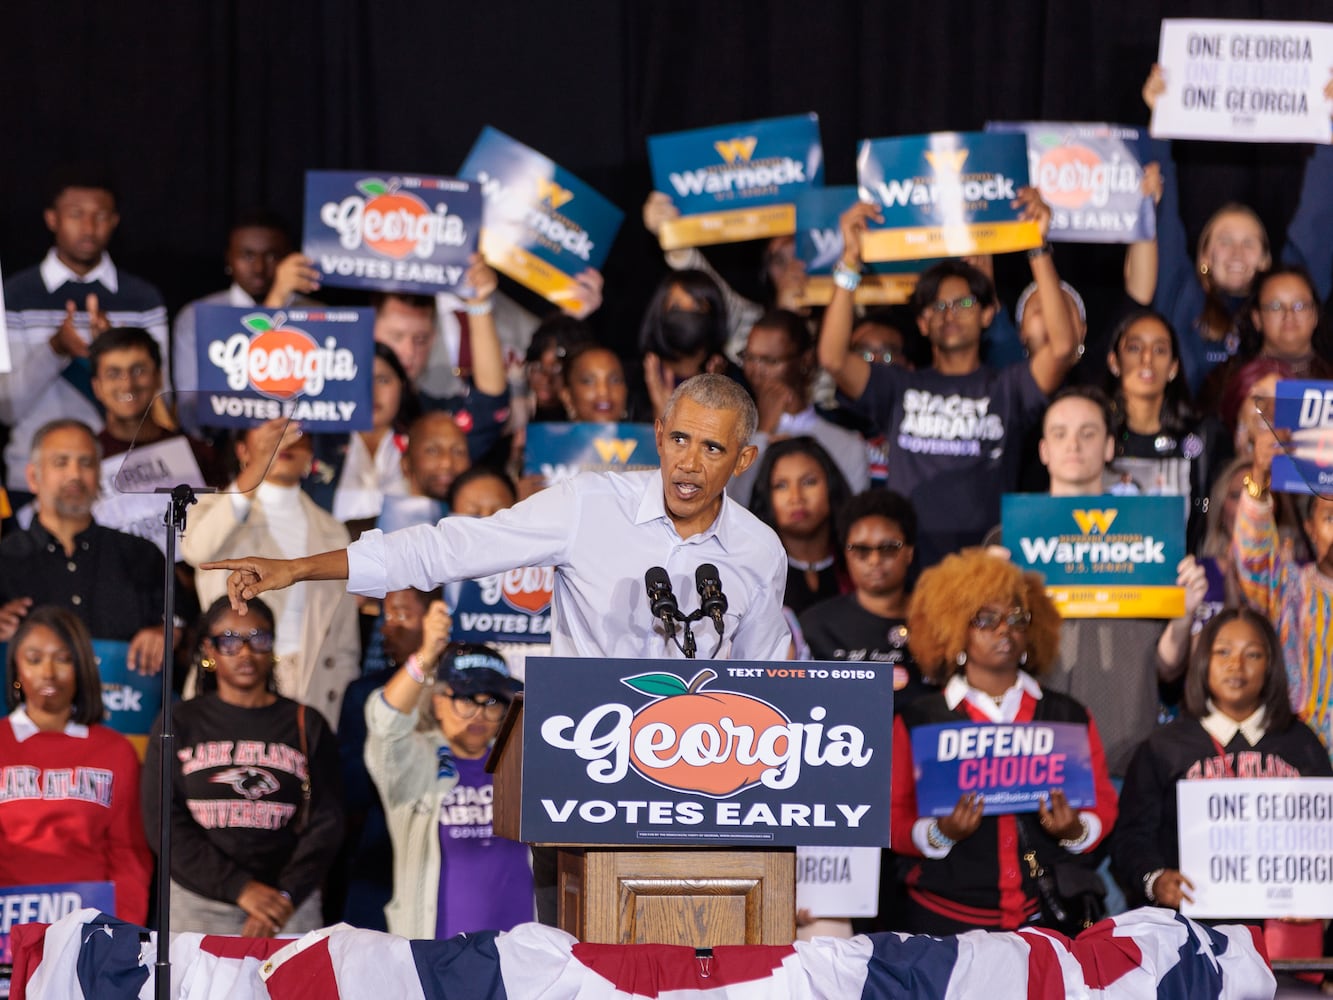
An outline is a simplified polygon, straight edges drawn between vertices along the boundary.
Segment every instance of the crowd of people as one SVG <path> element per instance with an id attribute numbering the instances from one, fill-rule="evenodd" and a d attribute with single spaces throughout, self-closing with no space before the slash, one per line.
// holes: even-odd
<path id="1" fill-rule="evenodd" d="M 8 725 L 0 727 L 0 885 L 111 880 L 121 917 L 146 921 L 153 865 L 144 831 L 159 828 L 158 763 L 106 727 L 91 639 L 124 641 L 130 669 L 153 675 L 169 657 L 183 668 L 170 808 L 172 929 L 250 935 L 300 932 L 338 919 L 420 938 L 507 927 L 535 917 L 539 887 L 527 849 L 492 834 L 492 780 L 481 765 L 532 654 L 568 639 L 609 655 L 644 655 L 646 602 L 592 589 L 582 598 L 605 615 L 559 621 L 541 644 L 473 645 L 452 641 L 451 592 L 423 586 L 358 598 L 339 579 L 306 579 L 237 611 L 224 575 L 201 566 L 251 556 L 285 560 L 343 548 L 368 530 L 525 510 L 529 521 L 618 537 L 617 519 L 639 494 L 525 473 L 524 442 L 539 422 L 656 423 L 664 468 L 693 445 L 668 417 L 705 432 L 710 396 L 680 397 L 679 387 L 708 372 L 749 393 L 754 419 L 731 453 L 677 486 L 674 502 L 732 551 L 752 552 L 747 578 L 733 583 L 733 656 L 859 660 L 892 670 L 892 836 L 874 928 L 941 934 L 1051 920 L 1049 872 L 1080 872 L 1095 914 L 1141 903 L 1175 908 L 1191 896 L 1190 862 L 1177 852 L 1175 783 L 1204 776 L 1333 776 L 1333 496 L 1272 493 L 1272 461 L 1287 443 L 1270 423 L 1277 380 L 1333 378 L 1324 314 L 1333 278 L 1333 149 L 1312 154 L 1287 248 L 1275 258 L 1260 219 L 1242 204 L 1222 204 L 1188 255 L 1170 156 L 1145 170 L 1144 193 L 1157 199 L 1157 239 L 1127 247 L 1122 307 L 1091 317 L 1048 242 L 1026 253 L 1031 282 L 1007 311 L 988 258 L 943 261 L 923 271 L 906 306 L 862 312 L 860 239 L 878 208 L 848 204 L 831 302 L 814 311 L 800 305 L 805 276 L 788 236 L 763 247 L 771 300 L 751 303 L 728 285 L 699 250 L 672 251 L 636 336 L 600 341 L 586 319 L 601 304 L 601 275 L 582 275 L 579 300 L 540 321 L 500 293 L 496 272 L 475 255 L 462 297 L 376 294 L 372 428 L 327 436 L 275 419 L 230 436 L 199 426 L 163 392 L 197 387 L 195 331 L 199 304 L 287 307 L 319 302 L 320 274 L 269 212 L 238 218 L 224 254 L 231 286 L 169 316 L 152 284 L 118 270 L 107 251 L 118 221 L 114 189 L 96 175 L 59 177 L 44 212 L 54 245 L 40 264 L 9 276 L 4 288 L 11 369 L 0 377 L 6 488 L 13 513 L 0 540 L 0 640 L 7 642 Z M 1180 618 L 1061 618 L 1039 577 L 1014 565 L 1001 528 L 1001 496 L 1021 490 L 1057 497 L 1144 494 L 1184 497 L 1186 554 L 1174 571 L 1185 598 Z M 1039 720 L 1087 727 L 1096 803 L 1076 810 L 1056 787 L 1035 814 L 991 816 L 974 792 L 936 819 L 918 811 L 910 733 L 921 724 Z M 103 459 L 181 437 L 213 492 L 191 509 L 177 568 L 177 649 L 163 643 L 164 555 L 153 542 L 97 523 Z M 537 568 L 562 559 L 564 536 L 500 521 L 457 559 Z M 1047 236 L 1052 212 L 1029 187 L 1013 206 Z M 667 193 L 652 192 L 642 208 L 650 232 L 678 214 Z M 374 536 L 382 560 L 430 570 L 429 558 Z M 765 616 L 745 595 L 782 591 L 784 616 Z M 692 505 L 696 491 L 726 486 L 722 513 Z"/>

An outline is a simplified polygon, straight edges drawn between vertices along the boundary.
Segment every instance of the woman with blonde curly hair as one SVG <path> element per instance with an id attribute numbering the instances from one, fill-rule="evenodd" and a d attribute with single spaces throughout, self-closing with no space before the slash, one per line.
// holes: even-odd
<path id="1" fill-rule="evenodd" d="M 1058 655 L 1060 616 L 1046 594 L 1041 578 L 979 549 L 950 556 L 922 574 L 908 610 L 909 646 L 924 675 L 943 689 L 916 700 L 895 720 L 892 793 L 892 841 L 907 888 L 907 931 L 943 935 L 978 928 L 1010 930 L 1041 919 L 1035 869 L 1051 871 L 1083 856 L 1090 874 L 1094 865 L 1088 855 L 1110 831 L 1117 814 L 1117 798 L 1107 772 L 1100 737 L 1088 711 L 1078 702 L 1057 692 L 1044 690 L 1035 680 Z M 942 723 L 1012 724 L 1037 721 L 1087 725 L 1095 785 L 1096 806 L 1079 811 L 1071 807 L 1060 788 L 1053 788 L 1035 815 L 985 815 L 982 794 L 964 791 L 950 815 L 934 818 L 918 813 L 910 731 L 918 726 Z"/>

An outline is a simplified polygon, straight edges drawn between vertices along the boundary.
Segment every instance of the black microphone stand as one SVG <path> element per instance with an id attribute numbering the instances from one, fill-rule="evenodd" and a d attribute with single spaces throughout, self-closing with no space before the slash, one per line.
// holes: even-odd
<path id="1" fill-rule="evenodd" d="M 213 489 L 182 484 L 170 489 L 161 487 L 154 492 L 170 495 L 170 503 L 164 517 L 166 529 L 164 599 L 164 648 L 162 674 L 162 718 L 159 748 L 159 804 L 157 913 L 158 919 L 157 958 L 155 964 L 155 997 L 159 1000 L 171 1000 L 170 928 L 170 825 L 174 765 L 172 722 L 172 699 L 174 692 L 174 643 L 176 538 L 185 530 L 187 508 L 197 502 L 197 493 L 213 493 Z"/>

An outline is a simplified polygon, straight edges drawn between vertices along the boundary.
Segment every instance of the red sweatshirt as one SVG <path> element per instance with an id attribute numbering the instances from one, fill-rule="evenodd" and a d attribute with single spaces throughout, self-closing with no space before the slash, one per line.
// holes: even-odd
<path id="1" fill-rule="evenodd" d="M 37 732 L 21 709 L 0 722 L 0 887 L 111 880 L 115 885 L 117 917 L 142 926 L 146 920 L 152 861 L 144 836 L 140 810 L 138 758 L 128 740 L 102 725 L 82 726 L 71 724 L 64 733 Z"/>

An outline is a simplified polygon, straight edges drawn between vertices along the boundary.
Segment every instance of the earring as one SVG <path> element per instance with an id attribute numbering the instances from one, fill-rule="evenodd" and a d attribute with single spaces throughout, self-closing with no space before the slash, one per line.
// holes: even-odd
<path id="1" fill-rule="evenodd" d="M 963 667 L 967 662 L 967 654 L 965 650 L 960 650 L 955 657 L 955 662 L 959 667 Z"/>
<path id="2" fill-rule="evenodd" d="M 1120 371 L 1118 365 L 1114 365 L 1112 366 L 1108 366 L 1111 373 L 1113 377 L 1120 377 Z"/>
<path id="3" fill-rule="evenodd" d="M 200 660 L 200 667 L 207 672 L 214 672 L 216 664 L 212 658 L 205 657 Z"/>
<path id="4" fill-rule="evenodd" d="M 1201 276 L 1207 276 L 1209 272 L 1209 266 L 1205 263 L 1199 266 L 1199 272 Z"/>
<path id="5" fill-rule="evenodd" d="M 1026 650 L 1020 654 L 1019 661 L 1020 665 L 1026 665 L 1028 661 L 1028 654 Z"/>

